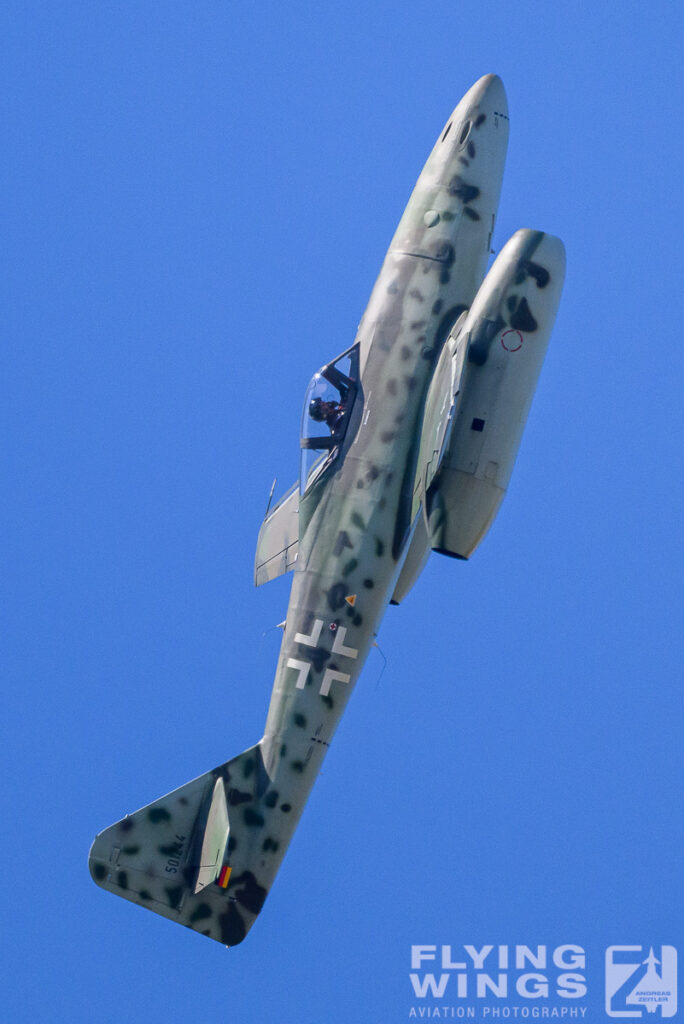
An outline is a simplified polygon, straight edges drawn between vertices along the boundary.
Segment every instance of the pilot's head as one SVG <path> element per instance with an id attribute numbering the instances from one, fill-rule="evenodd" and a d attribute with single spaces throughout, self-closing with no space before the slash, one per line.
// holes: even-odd
<path id="1" fill-rule="evenodd" d="M 325 404 L 320 397 L 312 399 L 309 406 L 309 414 L 312 419 L 318 422 L 323 422 L 326 415 L 326 411 Z"/>

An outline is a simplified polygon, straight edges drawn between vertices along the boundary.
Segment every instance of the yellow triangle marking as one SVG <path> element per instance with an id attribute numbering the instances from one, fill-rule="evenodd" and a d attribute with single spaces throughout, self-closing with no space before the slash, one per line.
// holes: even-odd
<path id="1" fill-rule="evenodd" d="M 356 600 L 356 595 L 354 594 L 345 597 L 345 601 L 349 606 L 354 607 Z"/>

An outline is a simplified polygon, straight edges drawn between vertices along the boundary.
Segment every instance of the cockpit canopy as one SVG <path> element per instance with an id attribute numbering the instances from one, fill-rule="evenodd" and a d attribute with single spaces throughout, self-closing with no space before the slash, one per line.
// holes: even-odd
<path id="1" fill-rule="evenodd" d="M 357 393 L 358 371 L 358 346 L 354 346 L 319 371 L 313 376 L 306 393 L 302 419 L 300 446 L 302 450 L 300 484 L 302 493 L 334 458 L 345 435 L 349 421 L 351 409 Z"/>

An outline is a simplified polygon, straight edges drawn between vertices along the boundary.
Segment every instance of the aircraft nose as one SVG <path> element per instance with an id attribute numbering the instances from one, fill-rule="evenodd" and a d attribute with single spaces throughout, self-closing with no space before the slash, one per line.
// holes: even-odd
<path id="1" fill-rule="evenodd" d="M 508 107 L 506 95 L 503 83 L 500 77 L 495 74 L 488 74 L 481 77 L 468 91 L 461 102 L 469 112 L 478 108 L 482 113 L 495 113 L 508 119 Z"/>
<path id="2" fill-rule="evenodd" d="M 507 98 L 502 80 L 497 74 L 486 74 L 476 81 L 466 93 L 453 111 L 441 136 L 442 143 L 454 127 L 450 140 L 453 145 L 459 146 L 467 136 L 470 126 L 474 125 L 478 130 L 486 124 L 485 134 L 490 136 L 490 140 L 496 138 L 505 146 L 509 119 Z M 444 158 L 444 149 L 439 147 L 440 158 Z M 495 129 L 494 135 L 489 131 L 490 127 Z"/>

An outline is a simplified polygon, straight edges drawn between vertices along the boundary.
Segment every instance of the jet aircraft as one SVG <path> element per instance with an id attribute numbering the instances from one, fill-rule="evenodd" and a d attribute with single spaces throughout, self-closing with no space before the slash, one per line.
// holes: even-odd
<path id="1" fill-rule="evenodd" d="M 90 872 L 99 886 L 229 946 L 241 943 L 260 912 L 389 603 L 399 604 L 414 584 L 432 550 L 459 559 L 469 558 L 491 525 L 507 488 L 558 306 L 566 267 L 562 241 L 537 230 L 517 230 L 486 273 L 510 128 L 502 80 L 490 73 L 475 83 L 454 110 L 439 135 L 396 230 L 352 345 L 314 374 L 306 394 L 302 419 L 300 480 L 266 515 L 258 536 L 255 569 L 256 586 L 293 570 L 293 582 L 264 736 L 246 751 L 109 827 L 96 837 L 90 853 Z"/>

